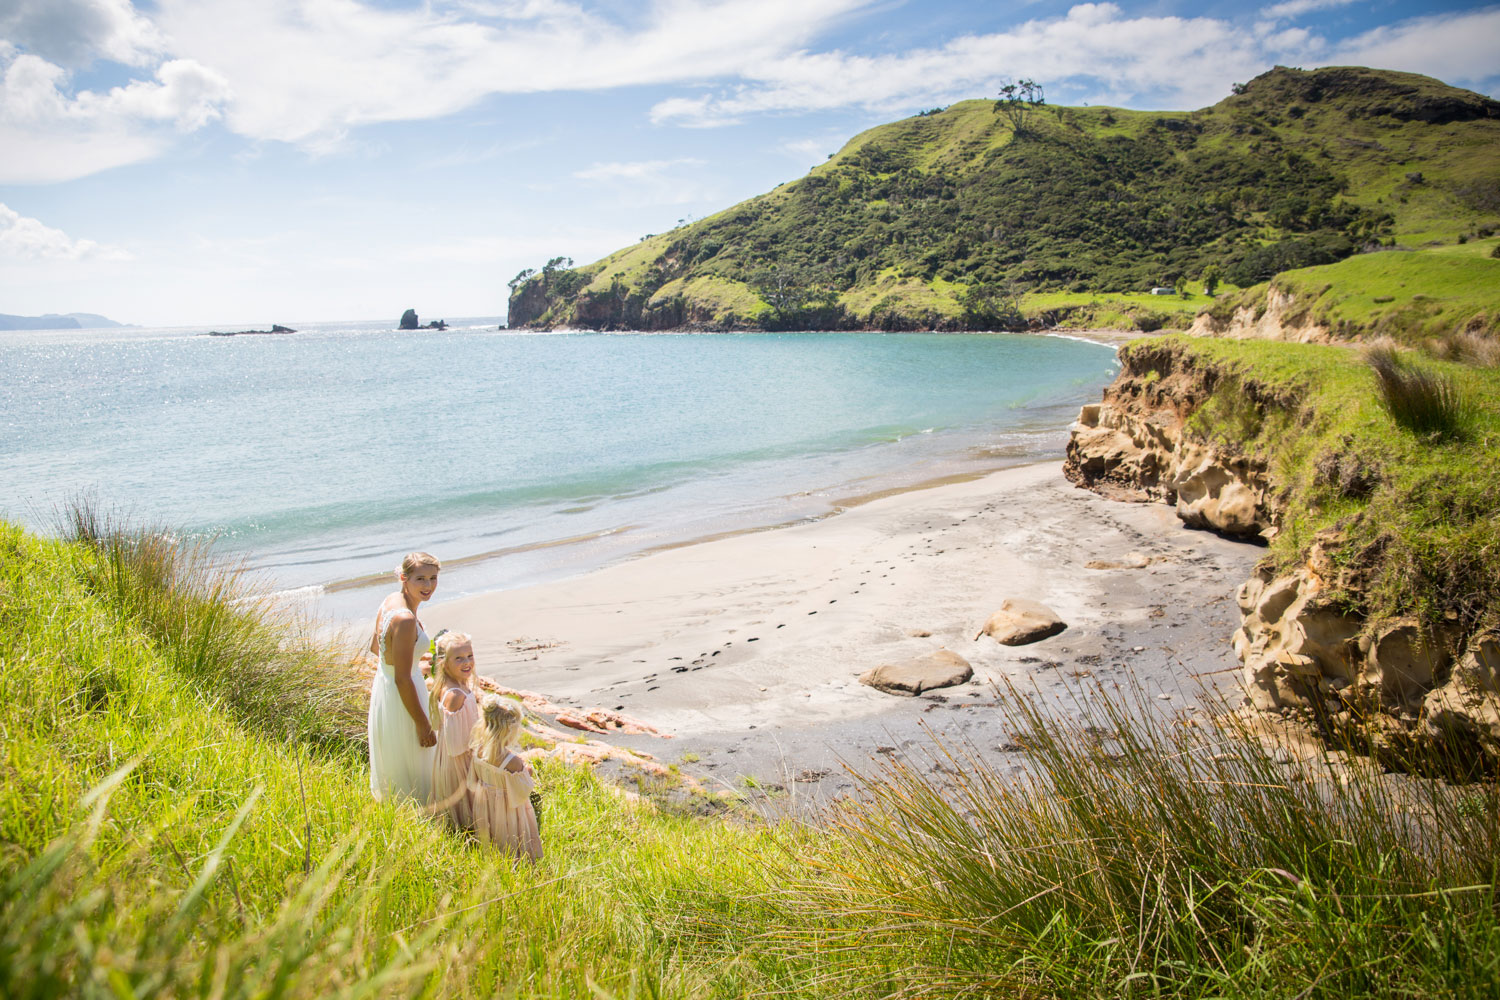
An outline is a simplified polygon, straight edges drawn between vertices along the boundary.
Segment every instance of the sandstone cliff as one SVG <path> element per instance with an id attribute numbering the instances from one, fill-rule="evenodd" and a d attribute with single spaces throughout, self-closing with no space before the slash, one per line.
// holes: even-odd
<path id="1" fill-rule="evenodd" d="M 1490 629 L 1466 633 L 1451 611 L 1436 625 L 1416 618 L 1370 620 L 1362 611 L 1367 584 L 1358 559 L 1337 558 L 1346 540 L 1342 532 L 1326 529 L 1309 542 L 1298 564 L 1276 572 L 1268 558 L 1237 594 L 1243 619 L 1232 640 L 1242 664 L 1247 701 L 1257 709 L 1298 715 L 1401 766 L 1417 766 L 1423 750 L 1443 744 L 1447 760 L 1466 760 L 1491 771 L 1500 757 L 1500 633 Z M 1203 406 L 1218 392 L 1232 391 L 1247 410 L 1264 414 L 1298 405 L 1285 392 L 1227 372 L 1178 345 L 1144 343 L 1122 352 L 1122 370 L 1099 403 L 1084 406 L 1072 430 L 1063 472 L 1073 482 L 1114 499 L 1171 503 L 1185 524 L 1253 541 L 1273 539 L 1280 526 L 1284 493 L 1261 456 L 1243 452 L 1223 426 L 1214 426 Z"/>
<path id="2" fill-rule="evenodd" d="M 1122 373 L 1105 391 L 1103 402 L 1084 406 L 1068 443 L 1063 473 L 1073 482 L 1115 499 L 1159 501 L 1174 505 L 1178 515 L 1187 525 L 1250 540 L 1269 540 L 1276 528 L 1268 500 L 1268 481 L 1264 463 L 1188 429 L 1188 419 L 1222 379 L 1222 373 L 1177 350 L 1144 345 L 1123 355 Z"/>

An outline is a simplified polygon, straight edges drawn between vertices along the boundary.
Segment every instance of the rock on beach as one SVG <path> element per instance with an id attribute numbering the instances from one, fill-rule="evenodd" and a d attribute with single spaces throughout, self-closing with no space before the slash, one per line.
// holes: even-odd
<path id="1" fill-rule="evenodd" d="M 1062 632 L 1068 626 L 1054 611 L 1040 603 L 1029 599 L 1010 598 L 1002 602 L 1001 608 L 990 617 L 979 634 L 989 634 L 999 643 L 1009 646 L 1024 645 L 1044 639 Z"/>
<path id="2" fill-rule="evenodd" d="M 933 689 L 965 683 L 973 676 L 972 667 L 964 657 L 946 649 L 940 650 L 899 664 L 883 664 L 865 672 L 859 678 L 859 682 L 886 693 L 912 697 Z"/>

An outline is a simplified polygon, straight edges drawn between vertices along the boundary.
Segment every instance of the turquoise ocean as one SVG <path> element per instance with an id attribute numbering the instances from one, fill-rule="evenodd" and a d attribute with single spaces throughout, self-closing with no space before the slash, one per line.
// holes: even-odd
<path id="1" fill-rule="evenodd" d="M 227 557 L 244 562 L 264 585 L 303 599 L 322 614 L 361 615 L 371 602 L 367 587 L 412 548 L 431 550 L 446 561 L 441 598 L 564 577 L 655 548 L 720 534 L 822 517 L 861 497 L 946 477 L 1061 457 L 1071 419 L 1117 372 L 1114 349 L 1082 339 L 1035 335 L 830 333 L 676 334 L 501 331 L 497 319 L 478 317 L 439 331 L 399 332 L 389 322 L 301 323 L 292 335 L 211 337 L 207 328 L 0 331 L 0 518 L 51 531 L 63 503 L 81 496 L 118 515 L 211 543 Z"/>

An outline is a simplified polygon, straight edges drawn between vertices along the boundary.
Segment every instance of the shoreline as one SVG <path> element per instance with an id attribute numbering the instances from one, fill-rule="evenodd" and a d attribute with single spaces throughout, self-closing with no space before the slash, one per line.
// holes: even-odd
<path id="1" fill-rule="evenodd" d="M 1015 466 L 1059 460 L 1072 411 L 1053 425 L 1009 428 L 1005 433 L 1038 439 L 1027 445 L 991 445 L 978 440 L 930 452 L 887 457 L 883 471 L 862 470 L 848 479 L 836 476 L 757 503 L 756 511 L 749 508 L 691 525 L 684 533 L 632 511 L 617 523 L 581 533 L 540 539 L 503 547 L 487 547 L 444 558 L 444 567 L 451 570 L 446 591 L 458 590 L 458 597 L 438 596 L 439 604 L 564 580 L 656 553 L 736 536 L 783 529 L 827 518 L 875 499 L 981 477 Z M 389 584 L 389 573 L 381 570 L 288 588 L 282 593 L 305 602 L 313 612 L 347 622 L 363 620 L 363 607 Z M 926 331 L 933 335 L 1056 338 L 1116 351 L 1124 344 L 1149 335 L 1136 330 L 1097 328 L 1024 331 Z M 642 331 L 561 330 L 508 332 L 592 335 L 634 335 Z M 852 456 L 872 446 L 888 447 L 924 437 L 931 429 L 844 453 Z M 650 331 L 643 334 L 659 336 L 733 334 L 737 331 Z M 524 560 L 518 571 L 497 570 L 499 561 L 516 556 Z M 973 428 L 949 428 L 945 434 L 973 435 Z M 1046 436 L 1057 436 L 1057 443 L 1037 447 Z M 751 331 L 773 337 L 784 334 L 772 331 Z M 890 331 L 868 331 L 883 336 Z"/>
<path id="2" fill-rule="evenodd" d="M 1011 754 L 1017 771 L 1024 766 L 994 708 L 996 691 L 1010 684 L 1063 706 L 1100 684 L 1140 688 L 1162 712 L 1190 717 L 1238 697 L 1237 663 L 1228 641 L 1238 621 L 1233 594 L 1264 550 L 1184 527 L 1166 505 L 1111 502 L 1066 482 L 1054 460 L 877 496 L 817 520 L 653 551 L 562 580 L 468 596 L 431 606 L 422 616 L 430 631 L 448 627 L 473 634 L 480 673 L 508 687 L 536 692 L 567 708 L 616 710 L 674 734 L 670 741 L 642 735 L 609 737 L 726 788 L 754 787 L 816 803 L 850 790 L 845 766 L 938 737 L 966 741 L 986 754 Z M 882 663 L 900 662 L 941 648 L 963 655 L 975 669 L 972 682 L 908 699 L 858 684 L 857 674 Z M 1005 647 L 974 633 L 1008 596 L 1041 600 L 1070 624 L 1062 634 L 1029 646 Z M 1120 562 L 1135 552 L 1150 560 L 1140 569 L 1089 569 L 1088 561 Z"/>

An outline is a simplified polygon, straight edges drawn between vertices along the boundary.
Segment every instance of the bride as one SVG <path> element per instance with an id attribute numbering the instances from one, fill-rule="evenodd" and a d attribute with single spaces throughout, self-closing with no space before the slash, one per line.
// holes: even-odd
<path id="1" fill-rule="evenodd" d="M 427 801 L 435 734 L 424 709 L 425 693 L 419 662 L 430 641 L 415 613 L 419 604 L 429 599 L 435 591 L 440 565 L 435 557 L 424 552 L 411 552 L 404 558 L 398 571 L 400 590 L 386 597 L 379 610 L 369 650 L 377 656 L 377 669 L 372 684 L 368 721 L 368 735 L 371 769 L 371 789 L 376 800 L 400 796 L 424 805 Z"/>

